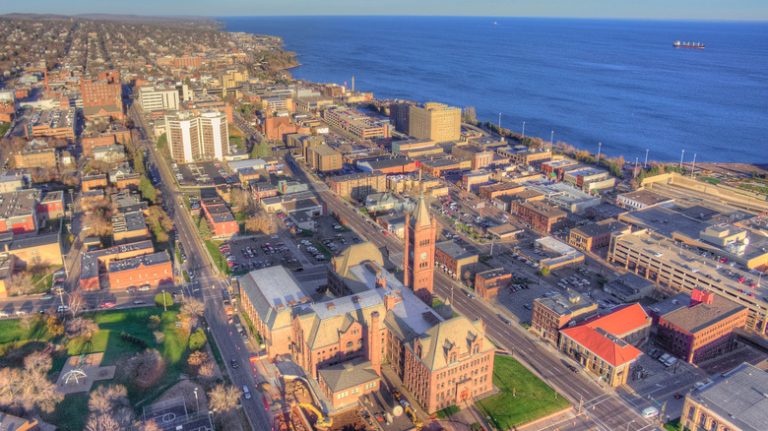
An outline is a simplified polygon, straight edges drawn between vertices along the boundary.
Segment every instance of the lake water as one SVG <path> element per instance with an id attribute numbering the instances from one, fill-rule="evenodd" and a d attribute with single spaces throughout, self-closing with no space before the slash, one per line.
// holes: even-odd
<path id="1" fill-rule="evenodd" d="M 292 70 L 295 77 L 320 82 L 349 83 L 354 74 L 358 90 L 371 91 L 379 98 L 404 98 L 419 101 L 439 101 L 459 106 L 474 106 L 481 120 L 496 122 L 501 111 L 502 126 L 520 131 L 525 120 L 526 134 L 549 139 L 552 130 L 555 138 L 595 152 L 601 141 L 603 154 L 643 159 L 647 148 L 653 160 L 676 161 L 684 148 L 687 162 L 696 152 L 698 161 L 768 162 L 768 23 L 732 23 L 583 20 L 512 18 L 402 17 L 222 17 L 226 30 L 279 35 L 284 39 L 286 48 L 297 53 L 302 66 Z M 705 42 L 706 50 L 673 49 L 673 40 Z"/>

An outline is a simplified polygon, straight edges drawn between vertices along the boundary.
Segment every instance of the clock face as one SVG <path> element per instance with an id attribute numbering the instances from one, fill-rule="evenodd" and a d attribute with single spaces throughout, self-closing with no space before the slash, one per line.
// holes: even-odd
<path id="1" fill-rule="evenodd" d="M 423 261 L 427 259 L 427 254 L 426 252 L 422 252 L 420 255 L 420 259 Z"/>

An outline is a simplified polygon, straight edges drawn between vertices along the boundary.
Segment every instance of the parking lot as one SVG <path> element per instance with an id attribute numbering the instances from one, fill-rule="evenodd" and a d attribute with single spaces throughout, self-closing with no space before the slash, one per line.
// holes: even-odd
<path id="1" fill-rule="evenodd" d="M 194 163 L 181 165 L 173 164 L 172 167 L 174 174 L 180 186 L 185 187 L 201 187 L 216 186 L 226 184 L 233 184 L 237 181 L 235 177 L 228 174 L 224 165 L 218 162 L 203 162 L 201 163 Z"/>
<path id="2" fill-rule="evenodd" d="M 316 231 L 310 234 L 302 233 L 297 233 L 294 239 L 297 246 L 309 261 L 316 264 L 328 262 L 332 257 L 342 251 L 350 245 L 361 241 L 355 234 L 355 233 L 341 225 L 332 216 L 324 216 L 316 218 Z"/>
<path id="3" fill-rule="evenodd" d="M 255 236 L 235 239 L 221 245 L 220 250 L 225 256 L 229 265 L 234 273 L 243 273 L 252 270 L 280 264 L 291 270 L 296 270 L 303 266 L 280 236 L 253 235 Z"/>

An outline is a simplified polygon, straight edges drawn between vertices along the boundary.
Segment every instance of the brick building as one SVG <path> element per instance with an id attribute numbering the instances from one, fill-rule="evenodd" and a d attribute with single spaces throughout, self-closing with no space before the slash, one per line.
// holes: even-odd
<path id="1" fill-rule="evenodd" d="M 39 224 L 44 224 L 48 221 L 58 219 L 64 215 L 64 192 L 60 190 L 58 191 L 51 191 L 43 193 L 37 205 L 37 216 Z"/>
<path id="2" fill-rule="evenodd" d="M 207 221 L 211 227 L 214 236 L 219 237 L 231 237 L 239 232 L 239 226 L 234 216 L 224 201 L 219 196 L 201 199 L 201 206 Z"/>
<path id="3" fill-rule="evenodd" d="M 461 280 L 465 279 L 465 271 L 469 271 L 473 272 L 474 266 L 479 260 L 479 255 L 474 248 L 464 248 L 452 240 L 446 240 L 436 244 L 434 254 L 434 258 L 438 268 L 440 268 L 455 280 Z"/>
<path id="4" fill-rule="evenodd" d="M 387 187 L 386 175 L 380 172 L 373 172 L 371 173 L 356 173 L 329 177 L 327 180 L 329 187 L 335 194 L 341 197 L 360 201 L 364 200 L 367 195 L 373 193 L 386 191 Z"/>
<path id="5" fill-rule="evenodd" d="M 574 291 L 570 291 L 564 294 L 552 292 L 543 297 L 535 298 L 533 302 L 531 324 L 531 330 L 540 337 L 556 345 L 558 343 L 561 329 L 565 328 L 570 322 L 578 319 L 582 319 L 596 312 L 598 308 L 598 304 Z"/>
<path id="6" fill-rule="evenodd" d="M 125 117 L 123 109 L 122 92 L 122 86 L 119 72 L 114 70 L 99 73 L 98 79 L 82 79 L 80 88 L 83 105 L 83 113 L 86 119 L 90 119 L 104 117 L 122 121 Z"/>
<path id="7" fill-rule="evenodd" d="M 723 297 L 718 296 L 711 292 L 706 292 L 694 289 L 691 295 L 691 301 L 689 305 L 659 316 L 657 332 L 657 342 L 669 352 L 687 362 L 695 364 L 707 360 L 715 358 L 736 348 L 736 335 L 733 330 L 745 327 L 748 313 L 747 309 Z"/>
<path id="8" fill-rule="evenodd" d="M 630 226 L 618 221 L 607 219 L 573 228 L 569 230 L 568 244 L 582 250 L 593 252 L 598 251 L 609 246 L 611 235 L 615 233 L 627 233 L 631 232 Z"/>
<path id="9" fill-rule="evenodd" d="M 322 145 L 311 146 L 307 148 L 306 155 L 306 163 L 313 169 L 322 172 L 327 172 L 340 170 L 343 166 L 341 153 L 326 144 L 320 144 Z"/>
<path id="10" fill-rule="evenodd" d="M 631 367 L 642 353 L 635 345 L 640 345 L 646 342 L 650 332 L 651 320 L 640 304 L 632 304 L 615 310 L 608 314 L 588 321 L 582 324 L 566 328 L 561 330 L 558 346 L 560 351 L 577 361 L 589 372 L 596 375 L 612 387 L 617 387 L 626 383 L 631 371 Z"/>
<path id="11" fill-rule="evenodd" d="M 555 226 L 567 218 L 566 212 L 554 206 L 542 201 L 531 201 L 527 202 L 513 201 L 512 203 L 511 212 L 517 216 L 522 221 L 527 224 L 533 229 L 540 232 L 550 233 Z"/>
<path id="12" fill-rule="evenodd" d="M 106 174 L 94 174 L 81 177 L 81 192 L 88 192 L 97 189 L 106 188 L 108 185 L 108 179 Z"/>
<path id="13" fill-rule="evenodd" d="M 38 228 L 37 211 L 37 205 L 39 193 L 37 190 L 23 190 L 21 191 L 0 194 L 0 232 L 11 232 L 18 234 L 36 232 Z"/>
<path id="14" fill-rule="evenodd" d="M 167 252 L 165 251 L 140 256 L 117 260 L 112 260 L 107 266 L 107 277 L 109 289 L 114 290 L 122 290 L 131 287 L 139 287 L 143 285 L 148 285 L 152 288 L 157 288 L 162 285 L 173 284 L 173 273 L 171 259 Z"/>
<path id="15" fill-rule="evenodd" d="M 512 274 L 503 268 L 495 268 L 489 270 L 478 272 L 475 275 L 474 288 L 477 295 L 486 300 L 494 300 L 498 295 L 499 291 L 510 284 L 512 280 Z"/>

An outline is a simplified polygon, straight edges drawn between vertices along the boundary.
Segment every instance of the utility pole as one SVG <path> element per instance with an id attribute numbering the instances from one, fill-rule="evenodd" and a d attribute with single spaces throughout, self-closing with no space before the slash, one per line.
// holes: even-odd
<path id="1" fill-rule="evenodd" d="M 684 156 L 685 152 L 685 149 L 683 149 L 681 153 L 681 157 L 679 167 L 682 172 Z"/>
<path id="2" fill-rule="evenodd" d="M 695 168 L 696 158 L 697 154 L 695 153 L 694 153 L 691 170 L 691 178 L 695 177 L 694 176 Z"/>
<path id="3" fill-rule="evenodd" d="M 647 167 L 648 159 L 649 149 L 646 149 L 645 155 L 645 159 L 643 167 L 645 170 Z"/>

